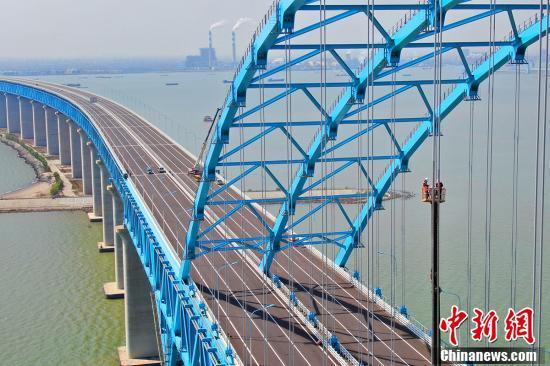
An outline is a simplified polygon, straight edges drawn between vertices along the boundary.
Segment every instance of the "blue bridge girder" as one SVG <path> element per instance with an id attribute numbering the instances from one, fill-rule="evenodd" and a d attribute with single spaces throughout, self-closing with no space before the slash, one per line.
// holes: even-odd
<path id="1" fill-rule="evenodd" d="M 520 29 L 513 11 L 540 10 L 539 4 L 475 4 L 462 0 L 446 0 L 424 4 L 327 5 L 324 9 L 337 13 L 313 24 L 295 30 L 294 21 L 299 11 L 320 11 L 320 5 L 315 1 L 277 1 L 262 23 L 235 74 L 205 160 L 203 176 L 196 194 L 193 215 L 187 235 L 182 278 L 188 277 L 191 261 L 197 256 L 217 250 L 253 249 L 263 254 L 261 269 L 267 274 L 277 252 L 293 246 L 323 243 L 322 232 L 312 236 L 293 232 L 297 225 L 329 203 L 337 204 L 350 228 L 337 230 L 329 241 L 341 248 L 335 262 L 340 266 L 345 266 L 373 212 L 381 206 L 383 198 L 398 174 L 409 170 L 409 159 L 428 136 L 434 111 L 443 119 L 466 97 L 477 97 L 477 88 L 487 75 L 503 66 L 507 61 L 523 62 L 526 48 L 538 39 L 541 22 L 537 19 Z M 359 167 L 372 192 L 368 195 L 354 194 L 355 198 L 362 196 L 366 202 L 358 216 L 352 219 L 341 206 L 342 195 L 329 195 L 314 209 L 289 223 L 298 203 L 307 201 L 310 197 L 305 193 L 352 166 Z M 454 88 L 440 106 L 432 106 L 422 86 L 433 85 L 433 80 L 418 78 L 403 80 L 389 79 L 399 72 L 448 52 L 456 52 L 464 67 L 464 75 L 454 78 L 444 78 L 440 83 Z M 434 51 L 433 42 L 422 41 L 435 35 L 435 24 L 451 11 L 469 11 L 468 16 L 442 24 L 441 31 L 447 32 L 501 13 L 508 16 L 511 32 L 503 41 L 445 41 Z M 384 41 L 377 43 L 328 43 L 321 46 L 317 43 L 289 43 L 294 39 L 327 25 L 341 21 L 356 14 L 364 14 L 371 20 Z M 350 80 L 331 82 L 278 81 L 266 83 L 267 78 L 320 56 L 324 53 L 330 54 Z M 254 211 L 261 226 L 266 228 L 267 238 L 230 237 L 224 242 L 209 242 L 200 238 L 217 225 L 221 225 L 242 209 Z M 366 119 L 359 117 L 360 113 L 406 92 L 416 92 L 427 110 L 424 116 Z M 283 116 L 278 120 L 260 121 L 257 116 L 263 109 L 283 102 L 288 95 L 304 95 L 324 121 L 312 120 L 285 121 Z M 215 200 L 219 194 L 256 172 L 265 173 L 285 196 L 278 198 L 237 198 L 229 200 Z M 329 155 L 379 127 L 385 128 L 397 154 L 337 157 Z M 257 159 L 245 156 L 238 161 L 229 159 L 234 158 L 246 148 L 274 133 L 282 133 L 298 153 L 291 159 Z M 374 55 L 366 60 L 356 74 L 338 53 L 347 49 L 370 49 Z M 378 11 L 414 11 L 391 31 L 385 29 L 372 13 Z M 307 147 L 300 144 L 288 130 L 289 125 L 296 127 L 321 126 Z M 331 107 L 322 105 L 309 90 L 322 87 L 343 90 Z M 464 48 L 498 48 L 497 52 L 478 64 L 471 65 L 464 52 Z M 226 215 L 201 230 L 206 208 L 225 205 L 233 207 Z M 301 51 L 298 56 L 271 68 L 267 68 L 268 51 Z M 390 128 L 389 123 L 413 123 L 419 125 L 404 142 L 399 143 Z M 286 164 L 300 166 L 288 187 L 276 177 L 273 168 Z M 239 173 L 228 178 L 223 187 L 212 189 L 211 184 L 220 168 L 244 167 Z M 263 128 L 260 132 L 239 143 L 231 143 L 229 136 L 231 128 Z M 320 161 L 342 164 L 332 173 L 306 185 L 314 175 L 316 166 Z M 276 93 L 256 105 L 246 106 L 247 90 L 271 90 Z M 363 161 L 388 161 L 387 168 L 377 181 L 364 166 Z M 340 125 L 366 124 L 367 128 L 340 141 L 338 134 Z M 367 104 L 363 104 L 367 87 L 389 87 L 393 89 Z M 268 220 L 258 213 L 263 204 L 281 204 L 278 214 Z M 401 61 L 401 52 L 407 49 L 426 49 L 426 54 Z M 543 36 L 547 26 L 545 22 Z"/>
<path id="2" fill-rule="evenodd" d="M 157 303 L 157 311 L 162 324 L 161 337 L 166 358 L 169 362 L 183 361 L 184 365 L 235 365 L 233 349 L 215 333 L 216 323 L 205 314 L 203 301 L 197 295 L 197 288 L 192 280 L 183 281 L 178 278 L 180 263 L 170 247 L 143 199 L 131 182 L 124 178 L 123 166 L 101 132 L 94 123 L 93 117 L 89 115 L 78 105 L 71 101 L 41 87 L 36 87 L 26 80 L 19 82 L 0 80 L 0 92 L 23 97 L 40 103 L 62 113 L 76 123 L 86 134 L 97 150 L 98 154 L 108 171 L 111 181 L 120 195 L 124 204 L 124 222 L 141 261 Z"/>

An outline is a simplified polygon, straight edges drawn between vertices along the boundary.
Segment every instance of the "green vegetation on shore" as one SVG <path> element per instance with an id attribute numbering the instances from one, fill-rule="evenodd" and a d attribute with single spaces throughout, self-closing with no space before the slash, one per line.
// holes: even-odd
<path id="1" fill-rule="evenodd" d="M 50 194 L 52 197 L 56 196 L 61 192 L 62 192 L 64 185 L 63 181 L 62 181 L 58 172 L 54 172 L 53 175 L 55 180 L 53 184 L 51 185 L 50 190 Z"/>
<path id="2" fill-rule="evenodd" d="M 4 135 L 6 139 L 17 142 L 19 144 L 26 150 L 43 165 L 45 171 L 49 173 L 50 169 L 47 160 L 39 153 L 31 147 L 26 144 L 23 140 L 21 140 L 16 136 L 12 134 L 8 133 Z"/>

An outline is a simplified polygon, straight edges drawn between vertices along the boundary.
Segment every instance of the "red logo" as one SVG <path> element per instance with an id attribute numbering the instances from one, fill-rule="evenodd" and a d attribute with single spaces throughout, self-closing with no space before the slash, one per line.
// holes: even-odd
<path id="1" fill-rule="evenodd" d="M 477 308 L 474 308 L 475 315 L 472 319 L 473 324 L 474 322 L 474 327 L 471 331 L 471 335 L 473 340 L 477 341 L 481 341 L 484 337 L 488 338 L 489 342 L 493 342 L 497 339 L 498 333 L 497 326 L 499 318 L 495 311 L 491 310 L 486 314 L 481 310 Z"/>
<path id="2" fill-rule="evenodd" d="M 531 308 L 526 307 L 521 310 L 517 312 L 510 308 L 506 317 L 505 322 L 505 338 L 508 342 L 522 338 L 529 344 L 534 344 L 535 340 L 533 333 L 533 319 L 534 313 Z"/>
<path id="3" fill-rule="evenodd" d="M 522 338 L 527 344 L 534 344 L 535 342 L 533 322 L 534 312 L 531 308 L 526 307 L 516 312 L 514 309 L 509 309 L 504 323 L 505 339 L 509 342 Z M 495 311 L 491 310 L 486 313 L 478 308 L 473 308 L 474 315 L 471 320 L 473 324 L 473 328 L 471 331 L 471 339 L 475 341 L 481 341 L 486 338 L 491 344 L 498 339 L 498 327 L 499 317 Z M 451 345 L 458 346 L 458 339 L 457 335 L 460 327 L 469 317 L 468 313 L 459 309 L 455 304 L 451 308 L 451 315 L 447 318 L 441 318 L 439 326 L 440 330 L 445 333 L 449 333 L 449 341 Z"/>
<path id="4" fill-rule="evenodd" d="M 449 332 L 449 340 L 452 345 L 458 346 L 458 342 L 456 333 L 461 324 L 468 318 L 468 314 L 463 311 L 458 309 L 457 305 L 453 305 L 451 309 L 451 316 L 448 318 L 442 318 L 439 326 L 442 332 Z"/>

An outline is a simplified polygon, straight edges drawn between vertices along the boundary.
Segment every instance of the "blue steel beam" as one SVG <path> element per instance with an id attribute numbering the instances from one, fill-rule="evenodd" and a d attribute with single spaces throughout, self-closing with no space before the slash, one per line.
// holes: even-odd
<path id="1" fill-rule="evenodd" d="M 295 177 L 289 190 L 281 189 L 288 196 L 277 218 L 292 213 L 300 188 L 296 183 L 309 178 L 308 174 L 312 175 L 317 161 L 328 154 L 327 141 L 337 138 L 338 125 L 365 123 L 374 128 L 384 126 L 388 131 L 387 120 L 380 119 L 371 121 L 351 118 L 370 106 L 362 106 L 352 109 L 352 105 L 362 101 L 366 84 L 377 86 L 402 85 L 396 92 L 416 88 L 430 116 L 434 113 L 421 85 L 433 84 L 433 80 L 418 80 L 396 81 L 381 80 L 399 71 L 434 57 L 431 52 L 423 56 L 397 65 L 403 48 L 432 48 L 433 44 L 419 41 L 434 34 L 433 30 L 424 29 L 434 25 L 434 13 L 431 8 L 433 4 L 429 6 L 423 5 L 418 13 L 390 37 L 388 44 L 369 62 L 358 76 L 350 75 L 350 69 L 334 50 L 338 48 L 368 47 L 363 44 L 340 44 L 328 45 L 329 49 L 344 71 L 348 72 L 351 81 L 342 83 L 329 83 L 328 87 L 344 87 L 345 92 L 326 120 L 323 127 L 306 153 L 288 133 L 283 132 L 300 151 L 302 159 L 231 162 L 219 158 L 216 164 L 206 164 L 195 203 L 193 218 L 188 233 L 185 257 L 189 257 L 188 264 L 192 260 L 193 244 L 204 216 L 205 207 L 210 204 L 217 205 L 206 193 L 201 194 L 201 189 L 206 192 L 214 175 L 215 169 L 220 167 L 253 166 L 261 165 L 280 189 L 281 183 L 267 167 L 272 165 L 301 164 L 298 174 L 305 172 L 301 177 Z M 216 133 L 212 139 L 212 146 L 207 155 L 216 154 L 215 148 L 229 142 L 228 130 L 232 127 L 258 127 L 270 129 L 287 126 L 288 122 L 280 121 L 245 122 L 243 117 L 250 117 L 267 105 L 282 100 L 289 92 L 282 93 L 238 116 L 237 111 L 245 105 L 247 88 L 286 88 L 290 86 L 292 91 L 302 90 L 318 110 L 320 105 L 307 89 L 314 87 L 319 87 L 319 83 L 259 83 L 262 79 L 283 71 L 299 63 L 319 55 L 321 51 L 318 45 L 283 45 L 284 42 L 323 26 L 362 12 L 369 16 L 368 7 L 345 10 L 324 22 L 311 25 L 290 33 L 291 27 L 284 28 L 276 23 L 282 19 L 280 12 L 282 2 L 277 7 L 276 14 L 270 13 L 263 29 L 254 36 L 252 44 L 237 72 L 225 103 L 225 111 L 234 108 L 233 121 L 228 125 L 223 117 L 218 123 L 216 131 L 223 131 L 225 125 L 227 133 Z M 450 1 L 443 2 L 443 12 L 459 9 L 466 10 L 483 10 L 483 12 L 443 26 L 443 31 L 457 28 L 501 12 L 516 10 L 539 9 L 535 6 L 523 7 L 512 4 L 508 7 L 475 6 L 464 1 Z M 270 49 L 311 49 L 311 51 L 282 65 L 265 72 L 256 72 L 267 66 L 262 61 Z M 462 47 L 478 47 L 487 46 L 488 42 L 448 42 L 438 53 L 448 52 L 456 49 L 459 57 L 465 62 Z M 272 30 L 271 35 L 277 32 L 271 46 L 261 50 L 257 47 L 266 28 Z M 461 85 L 471 80 L 466 62 L 464 78 L 443 80 L 443 84 Z M 388 133 L 398 151 L 398 156 L 377 157 L 391 161 L 405 154 L 390 129 Z M 229 154 L 233 154 L 265 136 L 259 133 L 243 144 L 232 148 Z M 321 121 L 293 121 L 291 126 L 319 126 Z M 396 118 L 397 123 L 421 122 L 430 117 L 417 118 Z M 276 221 L 272 230 L 274 238 L 286 229 Z M 354 140 L 359 136 L 352 136 L 330 149 L 336 149 Z M 498 42 L 498 46 L 509 47 L 516 40 Z M 418 23 L 423 23 L 423 32 L 413 32 Z M 269 254 L 271 246 L 277 251 L 277 243 L 270 242 L 266 249 Z M 375 68 L 382 63 L 393 67 L 385 70 Z M 249 79 L 242 79 L 247 70 L 253 70 Z M 353 161 L 353 156 L 337 160 L 343 162 Z M 245 200 L 246 204 L 263 203 L 257 200 Z M 294 9 L 302 10 L 309 0 Z M 244 176 L 240 175 L 230 181 L 234 183 Z M 193 239 L 193 226 L 197 229 Z M 295 13 L 287 19 L 294 20 Z M 282 213 L 284 206 L 290 209 Z M 321 114 L 328 113 L 322 109 Z"/>
<path id="2" fill-rule="evenodd" d="M 247 89 L 257 71 L 266 67 L 268 50 L 273 46 L 282 32 L 289 32 L 293 29 L 296 12 L 304 5 L 312 1 L 304 0 L 282 0 L 277 3 L 273 12 L 268 16 L 265 24 L 252 42 L 251 51 L 243 58 L 242 66 L 237 71 L 224 105 L 220 118 L 217 123 L 215 132 L 204 164 L 203 177 L 198 187 L 193 210 L 193 218 L 190 222 L 187 234 L 183 261 L 180 274 L 183 279 L 188 279 L 190 274 L 192 261 L 195 257 L 195 246 L 200 226 L 203 220 L 206 201 L 211 181 L 215 178 L 216 167 L 224 144 L 229 143 L 229 131 L 240 106 L 245 102 Z"/>
<path id="3" fill-rule="evenodd" d="M 171 340 L 172 344 L 163 345 L 164 349 L 176 349 L 179 357 L 186 365 L 192 365 L 191 360 L 196 359 L 199 365 L 234 365 L 233 350 L 211 331 L 213 324 L 202 312 L 199 298 L 194 295 L 196 286 L 192 281 L 182 282 L 177 277 L 179 262 L 163 238 L 161 233 L 154 224 L 154 220 L 132 183 L 123 178 L 122 166 L 106 143 L 104 137 L 94 124 L 92 119 L 75 104 L 57 95 L 35 87 L 6 80 L 0 80 L 0 91 L 37 101 L 64 114 L 81 127 L 94 145 L 124 203 L 124 220 L 143 265 L 152 288 L 160 305 L 158 311 L 166 326 L 162 338 Z"/>
<path id="4" fill-rule="evenodd" d="M 371 10 L 380 11 L 411 10 L 425 10 L 428 5 L 424 4 L 405 3 L 403 4 L 390 4 L 376 3 L 371 5 L 353 4 L 345 4 L 323 5 L 323 9 L 330 11 L 349 11 L 354 10 L 360 12 Z M 456 5 L 452 10 L 484 10 L 494 8 L 501 10 L 540 10 L 540 4 L 534 4 L 517 3 L 513 4 L 468 4 L 466 0 L 461 0 L 461 4 Z M 320 7 L 319 5 L 305 5 L 299 10 L 304 11 L 319 11 Z M 547 9 L 547 5 L 543 4 L 543 9 Z"/>
<path id="5" fill-rule="evenodd" d="M 221 167 L 230 167 L 253 166 L 258 166 L 259 164 L 270 165 L 304 164 L 309 159 L 281 159 L 279 160 L 268 160 L 260 162 L 258 161 L 241 161 L 219 163 L 218 166 Z M 355 161 L 359 160 L 363 161 L 374 160 L 386 160 L 394 158 L 394 155 L 378 155 L 374 156 L 363 156 L 359 157 L 355 156 L 338 157 L 330 158 L 323 158 L 323 162 L 329 163 L 330 162 L 340 162 Z M 360 133 L 356 134 L 349 138 L 345 140 L 347 144 L 347 142 L 352 141 L 352 137 L 354 139 L 360 134 L 366 133 L 362 131 Z M 336 145 L 328 150 L 333 151 Z M 378 125 L 374 125 L 373 128 L 380 126 Z M 322 153 L 326 156 L 326 151 Z M 340 143 L 338 147 L 341 147 Z"/>
<path id="6" fill-rule="evenodd" d="M 439 107 L 439 114 L 441 122 L 447 116 L 466 98 L 477 92 L 479 84 L 483 82 L 493 72 L 497 70 L 508 62 L 516 58 L 517 52 L 524 52 L 525 48 L 534 43 L 539 37 L 547 34 L 548 26 L 548 18 L 546 17 L 541 21 L 537 22 L 520 33 L 513 45 L 500 48 L 472 72 L 472 79 L 458 86 L 444 99 Z M 376 185 L 375 194 L 363 208 L 354 223 L 352 234 L 345 241 L 335 260 L 337 265 L 344 267 L 361 235 L 374 211 L 391 185 L 395 178 L 401 171 L 403 164 L 408 166 L 408 162 L 416 151 L 429 136 L 432 129 L 432 119 L 426 119 L 414 133 L 404 146 L 402 156 L 393 160 L 380 180 Z M 542 23 L 543 34 L 538 34 Z"/>
<path id="7" fill-rule="evenodd" d="M 259 204 L 279 204 L 283 203 L 288 202 L 288 198 L 284 197 L 277 197 L 273 198 L 244 199 L 227 200 L 213 201 L 208 201 L 207 203 L 212 206 L 216 206 L 237 205 L 258 203 Z M 316 195 L 300 196 L 296 198 L 296 202 L 319 201 L 328 199 L 339 200 L 347 200 L 364 198 L 370 195 L 368 194 L 359 192 L 359 193 L 340 194 L 320 195 Z M 232 215 L 226 215 L 227 218 Z"/>
<path id="8" fill-rule="evenodd" d="M 396 117 L 395 119 L 389 118 L 361 119 L 356 119 L 344 120 L 339 124 L 341 125 L 374 124 L 389 123 L 387 122 L 398 123 L 412 123 L 424 121 L 425 117 Z M 283 127 L 288 125 L 288 122 L 265 121 L 267 122 L 249 122 L 240 124 L 236 124 L 232 127 L 244 127 L 246 128 L 251 127 L 255 128 L 264 127 Z M 293 121 L 291 126 L 295 127 L 300 126 L 300 127 L 309 126 L 319 126 L 320 123 L 318 119 L 314 121 Z"/>
<path id="9" fill-rule="evenodd" d="M 273 234 L 265 254 L 262 258 L 260 268 L 264 273 L 268 273 L 276 253 L 280 248 L 280 239 L 285 231 L 289 216 L 293 215 L 295 211 L 296 200 L 301 194 L 308 178 L 312 176 L 317 161 L 321 156 L 324 148 L 328 141 L 336 138 L 339 124 L 346 116 L 353 104 L 363 100 L 367 85 L 387 65 L 397 64 L 403 47 L 414 40 L 418 35 L 435 21 L 437 14 L 423 8 L 392 36 L 387 48 L 382 51 L 378 51 L 367 63 L 359 74 L 357 82 L 354 87 L 346 89 L 343 95 L 331 113 L 331 117 L 325 125 L 321 133 L 317 135 L 308 153 L 308 158 L 296 175 L 289 191 L 289 198 L 282 206 L 277 216 L 273 229 Z M 459 0 L 443 0 L 440 10 L 444 13 L 459 3 Z"/>
<path id="10" fill-rule="evenodd" d="M 387 47 L 386 43 L 341 43 L 337 44 L 329 44 L 323 45 L 323 48 L 329 51 L 333 51 L 339 49 L 383 49 Z M 454 42 L 446 41 L 441 43 L 443 47 L 457 48 L 458 47 L 488 47 L 491 43 L 488 41 L 456 41 Z M 291 45 L 277 45 L 272 47 L 273 50 L 282 50 L 286 49 L 295 50 L 306 50 L 319 49 L 319 45 L 309 44 L 293 44 Z M 425 42 L 412 42 L 403 47 L 404 49 L 431 48 L 433 49 L 433 43 Z M 497 46 L 506 46 L 511 42 L 505 41 L 497 41 L 493 43 Z"/>

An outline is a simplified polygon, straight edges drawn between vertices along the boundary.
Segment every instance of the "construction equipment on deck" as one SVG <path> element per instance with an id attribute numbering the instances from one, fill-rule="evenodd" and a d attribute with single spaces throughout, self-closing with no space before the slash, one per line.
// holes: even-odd
<path id="1" fill-rule="evenodd" d="M 215 124 L 218 116 L 222 108 L 217 108 L 215 113 L 214 118 L 212 118 L 210 126 L 206 136 L 202 145 L 198 156 L 193 168 L 188 171 L 188 175 L 193 175 L 196 180 L 199 182 L 202 176 L 204 161 L 203 163 L 203 158 L 210 135 Z"/>

